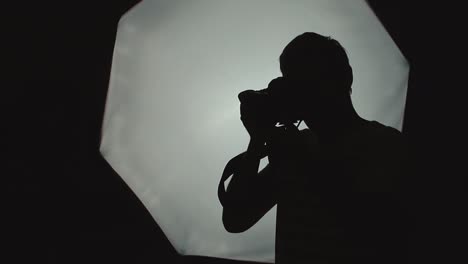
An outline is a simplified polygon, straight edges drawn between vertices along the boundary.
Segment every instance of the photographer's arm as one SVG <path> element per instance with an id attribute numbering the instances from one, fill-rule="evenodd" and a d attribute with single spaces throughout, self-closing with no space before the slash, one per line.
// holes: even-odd
<path id="1" fill-rule="evenodd" d="M 227 203 L 223 206 L 223 214 L 222 218 L 225 229 L 229 232 L 234 233 L 238 233 L 246 231 L 261 219 L 276 203 L 272 174 L 270 165 L 267 165 L 262 171 L 258 172 L 260 160 L 265 156 L 265 149 L 264 140 L 252 138 L 250 142 L 247 150 L 242 157 L 239 167 L 234 174 L 227 189 L 226 194 Z"/>

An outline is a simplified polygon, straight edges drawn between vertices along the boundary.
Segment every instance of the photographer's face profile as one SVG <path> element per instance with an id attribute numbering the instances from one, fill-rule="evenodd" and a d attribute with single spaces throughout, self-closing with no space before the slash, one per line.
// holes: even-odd
<path id="1" fill-rule="evenodd" d="M 294 96 L 296 104 L 298 116 L 303 120 L 308 127 L 312 129 L 319 127 L 325 126 L 338 116 L 346 104 L 346 96 L 350 97 L 342 91 L 344 90 L 328 82 L 310 82 L 304 84 L 300 91 Z"/>

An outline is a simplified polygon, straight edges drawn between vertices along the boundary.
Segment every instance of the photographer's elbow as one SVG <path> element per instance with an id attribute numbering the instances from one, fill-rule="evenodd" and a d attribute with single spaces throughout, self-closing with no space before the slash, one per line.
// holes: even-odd
<path id="1" fill-rule="evenodd" d="M 223 210 L 222 219 L 223 225 L 226 231 L 230 233 L 241 233 L 249 229 L 245 227 L 240 220 L 238 216 L 236 217 L 237 214 L 235 214 L 231 211 L 224 209 Z"/>

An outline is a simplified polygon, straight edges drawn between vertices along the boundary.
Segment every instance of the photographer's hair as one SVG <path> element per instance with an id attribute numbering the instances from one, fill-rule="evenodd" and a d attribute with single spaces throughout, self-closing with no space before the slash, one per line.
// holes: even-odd
<path id="1" fill-rule="evenodd" d="M 351 94 L 351 87 L 353 80 L 352 68 L 349 63 L 348 57 L 345 50 L 338 41 L 330 37 L 326 37 L 312 32 L 306 32 L 293 39 L 284 49 L 280 57 L 280 68 L 284 77 L 305 76 L 320 76 L 320 78 L 330 83 L 334 83 L 337 87 L 343 88 L 347 94 Z"/>

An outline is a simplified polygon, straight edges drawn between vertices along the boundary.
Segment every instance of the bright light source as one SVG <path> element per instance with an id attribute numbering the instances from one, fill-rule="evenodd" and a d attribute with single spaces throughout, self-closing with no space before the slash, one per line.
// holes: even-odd
<path id="1" fill-rule="evenodd" d="M 200 255 L 242 260 L 274 262 L 274 255 L 276 207 L 246 233 L 231 234 L 224 230 L 221 219 L 222 209 L 217 196 L 217 186 L 225 165 L 230 158 L 245 150 L 249 138 L 239 118 L 239 105 L 237 94 L 245 89 L 264 89 L 270 80 L 280 75 L 278 58 L 286 44 L 299 34 L 310 31 L 336 38 L 347 50 L 354 73 L 353 98 L 356 109 L 362 117 L 401 129 L 405 102 L 409 67 L 405 59 L 365 1 L 331 0 L 257 0 L 253 1 L 241 0 L 232 1 L 208 0 L 187 1 L 173 0 L 146 0 L 134 8 L 121 19 L 118 30 L 104 123 L 101 151 L 106 159 L 137 195 L 155 219 L 177 251 L 186 255 Z"/>

